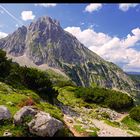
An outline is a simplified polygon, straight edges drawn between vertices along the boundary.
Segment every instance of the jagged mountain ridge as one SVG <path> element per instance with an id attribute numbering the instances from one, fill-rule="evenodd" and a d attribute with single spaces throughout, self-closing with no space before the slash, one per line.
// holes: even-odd
<path id="1" fill-rule="evenodd" d="M 56 68 L 60 70 L 66 74 L 79 86 L 88 86 L 95 85 L 95 83 L 100 86 L 104 87 L 113 88 L 126 91 L 131 91 L 131 89 L 135 89 L 135 82 L 131 80 L 131 78 L 124 73 L 119 67 L 112 63 L 106 61 L 99 56 L 95 53 L 91 51 L 87 48 L 71 34 L 66 31 L 64 31 L 60 24 L 57 20 L 54 20 L 46 16 L 44 16 L 33 22 L 27 27 L 23 26 L 19 28 L 13 33 L 7 36 L 6 38 L 0 39 L 0 48 L 4 49 L 7 53 L 11 55 L 16 57 L 25 55 L 27 57 L 34 63 L 39 66 L 39 65 L 46 64 L 50 67 Z"/>

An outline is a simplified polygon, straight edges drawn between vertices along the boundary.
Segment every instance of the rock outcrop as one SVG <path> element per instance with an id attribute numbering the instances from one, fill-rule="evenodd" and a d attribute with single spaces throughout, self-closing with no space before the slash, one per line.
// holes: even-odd
<path id="1" fill-rule="evenodd" d="M 50 116 L 50 114 L 33 108 L 34 107 L 29 106 L 25 106 L 21 108 L 14 116 L 14 124 L 17 125 L 27 125 L 29 128 L 30 133 L 34 134 L 38 136 L 47 137 L 45 136 L 51 137 L 55 135 L 55 133 L 63 127 L 63 123 L 60 121 Z M 26 120 L 25 117 L 29 117 L 30 115 L 31 119 L 32 120 Z M 28 121 L 30 122 L 27 122 Z"/>
<path id="2" fill-rule="evenodd" d="M 50 116 L 51 115 L 47 113 L 40 111 L 42 112 L 40 112 L 37 114 L 36 114 L 34 119 L 28 124 L 30 132 L 39 136 L 45 137 L 47 136 L 51 137 L 54 136 L 55 133 L 63 127 L 63 123 L 60 121 Z"/>
<path id="3" fill-rule="evenodd" d="M 23 121 L 24 117 L 31 116 L 31 117 L 35 116 L 36 113 L 37 115 L 37 110 L 36 110 L 29 106 L 25 106 L 22 108 L 17 112 L 16 113 L 14 116 L 14 124 L 19 125 L 23 123 Z"/>
<path id="4" fill-rule="evenodd" d="M 3 136 L 8 137 L 12 137 L 12 133 L 7 130 L 6 130 L 3 135 Z"/>
<path id="5" fill-rule="evenodd" d="M 11 118 L 11 114 L 7 107 L 3 105 L 1 105 L 0 108 L 0 122 L 1 120 L 10 119 Z"/>

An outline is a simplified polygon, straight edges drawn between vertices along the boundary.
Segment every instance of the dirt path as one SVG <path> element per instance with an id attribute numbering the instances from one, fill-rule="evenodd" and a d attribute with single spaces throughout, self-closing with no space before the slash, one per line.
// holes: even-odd
<path id="1" fill-rule="evenodd" d="M 117 118 L 116 122 L 121 122 L 125 117 L 129 115 L 128 113 L 124 113 L 126 114 L 122 114 L 119 118 Z"/>
<path id="2" fill-rule="evenodd" d="M 100 129 L 99 133 L 98 131 L 98 136 L 124 136 L 125 137 L 132 136 L 132 135 L 127 133 L 126 131 L 119 128 L 113 127 L 109 125 L 108 125 L 102 121 L 101 121 L 94 119 L 93 120 L 93 121 L 96 127 Z"/>
<path id="3" fill-rule="evenodd" d="M 73 136 L 80 137 L 85 137 L 84 132 L 83 134 L 79 132 L 76 131 L 73 126 L 77 124 L 77 120 L 81 119 L 81 123 L 79 123 L 83 126 L 87 126 L 91 125 L 96 128 L 97 128 L 101 129 L 97 132 L 98 136 L 105 136 L 103 137 L 111 136 L 118 137 L 116 136 L 130 137 L 133 135 L 129 134 L 124 130 L 120 128 L 114 127 L 107 124 L 102 120 L 98 120 L 93 118 L 89 116 L 88 115 L 87 110 L 84 111 L 82 108 L 80 108 L 77 111 L 77 113 L 80 115 L 78 115 L 68 107 L 67 108 L 66 106 L 62 108 L 64 116 L 64 121 L 65 123 L 73 134 L 75 135 Z M 129 114 L 126 113 L 124 114 L 120 114 L 118 118 L 117 119 L 118 123 L 119 122 L 125 117 Z M 80 110 L 80 114 L 79 112 L 79 110 Z M 82 112 L 81 110 L 82 109 Z"/>
<path id="4" fill-rule="evenodd" d="M 75 137 L 83 137 L 83 135 L 79 133 L 73 128 L 73 124 L 68 121 L 69 116 L 68 118 L 68 116 L 64 114 L 64 118 L 63 118 L 65 123 L 70 130 L 73 134 Z M 70 120 L 74 122 L 74 120 L 72 119 Z"/>
<path id="5" fill-rule="evenodd" d="M 107 124 L 100 120 L 100 121 L 96 119 L 92 119 L 92 123 L 98 128 L 100 129 L 98 133 L 98 136 L 106 137 L 111 136 L 118 137 L 116 136 L 120 137 L 119 136 L 127 137 L 131 137 L 132 135 L 127 133 L 126 131 L 119 128 L 114 127 Z M 85 135 L 76 131 L 73 127 L 76 123 L 72 117 L 70 117 L 64 114 L 64 121 L 65 123 L 73 134 L 74 134 L 75 137 L 84 137 Z M 125 117 L 126 116 L 128 115 L 126 114 L 124 114 L 121 119 Z"/>

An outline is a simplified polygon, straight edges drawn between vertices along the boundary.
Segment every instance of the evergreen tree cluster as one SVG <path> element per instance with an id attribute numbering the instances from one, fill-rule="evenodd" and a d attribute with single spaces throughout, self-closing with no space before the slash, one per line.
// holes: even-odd
<path id="1" fill-rule="evenodd" d="M 139 122 L 140 122 L 140 106 L 135 106 L 137 107 L 132 108 L 130 112 L 129 113 L 130 117 L 135 120 Z"/>
<path id="2" fill-rule="evenodd" d="M 6 54 L 7 53 L 2 50 L 0 50 L 0 81 L 4 82 L 14 87 L 15 88 L 27 88 L 33 90 L 39 94 L 43 99 L 48 101 L 49 102 L 53 104 L 54 102 L 54 98 L 55 100 L 59 92 L 54 89 L 53 88 L 52 83 L 48 77 L 47 73 L 45 72 L 40 71 L 34 68 L 28 68 L 25 66 L 19 66 L 19 64 L 12 62 L 12 60 L 11 59 L 7 59 Z"/>
<path id="3" fill-rule="evenodd" d="M 132 105 L 133 107 L 133 99 L 131 97 L 124 93 L 117 91 L 109 89 L 96 87 L 93 88 L 79 87 L 75 90 L 75 95 L 77 98 L 81 98 L 86 102 L 90 102 L 91 104 L 91 102 L 99 104 L 103 106 L 112 108 L 113 109 L 118 110 L 130 108 Z"/>

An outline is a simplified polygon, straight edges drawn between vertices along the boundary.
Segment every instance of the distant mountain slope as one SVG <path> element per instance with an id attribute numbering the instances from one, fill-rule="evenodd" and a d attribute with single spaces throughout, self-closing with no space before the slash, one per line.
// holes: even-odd
<path id="1" fill-rule="evenodd" d="M 39 66 L 43 64 L 47 64 L 47 66 L 57 69 L 61 71 L 71 78 L 78 86 L 90 86 L 97 85 L 103 87 L 113 88 L 130 92 L 131 90 L 135 89 L 135 82 L 120 69 L 119 67 L 112 63 L 106 61 L 99 56 L 95 53 L 91 51 L 87 48 L 81 43 L 71 34 L 63 30 L 59 22 L 50 18 L 50 17 L 45 16 L 38 19 L 38 20 L 34 21 L 27 27 L 23 26 L 17 29 L 15 32 L 0 40 L 0 48 L 4 49 L 9 54 L 13 56 L 18 60 L 18 57 L 25 56 L 33 63 Z M 24 61 L 21 63 L 25 63 Z"/>
<path id="2" fill-rule="evenodd" d="M 140 83 L 140 75 L 136 75 L 132 74 L 133 75 L 129 75 L 132 79 L 137 80 L 135 81 Z"/>
<path id="3" fill-rule="evenodd" d="M 140 72 L 126 72 L 127 74 L 132 75 L 140 75 Z"/>
<path id="4" fill-rule="evenodd" d="M 140 73 L 136 72 L 129 72 L 131 73 L 127 73 L 131 78 L 134 82 L 135 81 L 137 89 L 138 88 L 140 88 Z"/>

